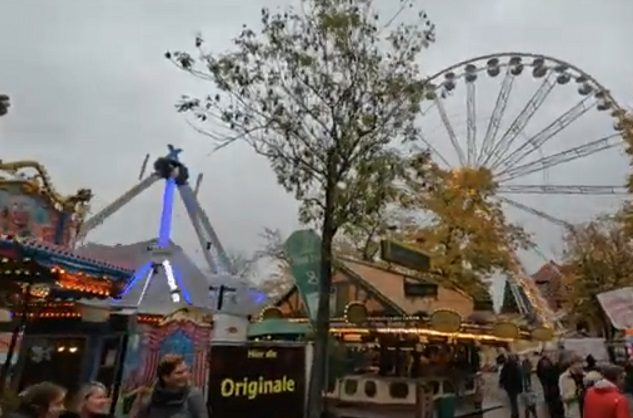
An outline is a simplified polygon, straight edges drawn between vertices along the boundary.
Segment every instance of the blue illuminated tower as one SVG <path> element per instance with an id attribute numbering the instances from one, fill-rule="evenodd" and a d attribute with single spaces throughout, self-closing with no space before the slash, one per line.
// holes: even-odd
<path id="1" fill-rule="evenodd" d="M 265 302 L 266 295 L 254 287 L 246 280 L 237 276 L 212 225 L 197 199 L 196 193 L 189 184 L 189 170 L 178 158 L 182 150 L 168 144 L 168 155 L 155 160 L 153 174 L 143 179 L 144 168 L 149 157 L 146 157 L 140 177 L 140 182 L 86 221 L 78 233 L 79 240 L 86 236 L 88 232 L 104 222 L 109 217 L 155 183 L 164 181 L 161 218 L 157 238 L 143 248 L 133 245 L 129 246 L 130 255 L 146 250 L 147 260 L 142 262 L 120 295 L 121 299 L 116 303 L 139 307 L 146 297 L 157 296 L 157 287 L 148 292 L 152 282 L 157 280 L 156 276 L 160 274 L 159 280 L 166 280 L 171 302 L 177 304 L 183 303 L 225 312 L 242 315 Z M 192 276 L 200 276 L 191 270 L 191 265 L 184 255 L 182 249 L 171 242 L 172 215 L 176 191 L 178 191 L 194 230 L 210 273 L 204 277 L 204 282 L 191 282 Z M 187 280 L 192 289 L 185 288 L 184 274 Z M 199 174 L 196 184 L 196 190 L 202 178 Z M 136 295 L 139 287 L 140 291 L 137 299 Z M 159 295 L 166 294 L 160 290 Z M 133 294 L 134 302 L 130 303 Z M 146 257 L 142 254 L 141 261 Z M 162 289 L 162 284 L 156 284 Z"/>
<path id="2" fill-rule="evenodd" d="M 137 270 L 127 286 L 122 293 L 124 295 L 138 283 L 142 278 L 146 278 L 138 303 L 141 303 L 154 276 L 162 268 L 170 290 L 170 297 L 174 303 L 180 303 L 183 299 L 186 304 L 191 304 L 191 297 L 188 291 L 183 285 L 183 281 L 176 266 L 173 266 L 170 260 L 171 253 L 169 249 L 171 232 L 174 198 L 177 187 L 186 185 L 188 180 L 188 169 L 178 160 L 178 155 L 182 150 L 169 145 L 169 154 L 165 157 L 159 158 L 154 165 L 155 173 L 165 180 L 162 204 L 162 209 L 158 236 L 155 246 L 148 248 L 151 258 Z"/>

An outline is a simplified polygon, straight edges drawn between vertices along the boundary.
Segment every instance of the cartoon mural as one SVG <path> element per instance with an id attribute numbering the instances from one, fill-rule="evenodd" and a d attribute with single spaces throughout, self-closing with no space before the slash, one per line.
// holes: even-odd
<path id="1" fill-rule="evenodd" d="M 77 230 L 83 221 L 88 211 L 92 193 L 89 189 L 80 189 L 73 195 L 62 195 L 57 192 L 52 183 L 45 167 L 36 161 L 21 161 L 7 162 L 0 160 L 0 234 L 58 244 L 67 247 L 73 246 Z"/>
<path id="2" fill-rule="evenodd" d="M 25 238 L 39 239 L 48 242 L 54 242 L 56 229 L 59 221 L 60 213 L 56 211 L 48 201 L 40 196 L 27 194 L 22 191 L 22 187 L 18 184 L 4 185 L 0 188 L 0 234 L 10 235 Z"/>
<path id="3" fill-rule="evenodd" d="M 143 325 L 139 327 L 139 333 L 130 336 L 124 366 L 119 399 L 119 406 L 122 415 L 127 415 L 132 407 L 136 396 L 154 383 L 156 368 L 161 357 L 167 353 L 174 353 L 182 355 L 191 368 L 193 384 L 201 388 L 206 386 L 208 350 L 212 328 L 207 324 L 202 324 L 191 318 L 180 316 L 169 318 L 159 326 Z"/>

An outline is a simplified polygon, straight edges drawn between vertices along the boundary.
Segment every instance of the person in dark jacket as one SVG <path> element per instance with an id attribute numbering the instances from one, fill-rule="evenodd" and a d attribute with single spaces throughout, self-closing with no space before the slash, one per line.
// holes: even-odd
<path id="1" fill-rule="evenodd" d="M 64 403 L 66 395 L 66 390 L 62 387 L 50 382 L 42 382 L 29 387 L 19 394 L 19 405 L 16 411 L 10 412 L 3 416 L 7 418 L 59 418 L 60 414 L 64 411 Z"/>
<path id="2" fill-rule="evenodd" d="M 564 414 L 564 409 L 559 390 L 559 379 L 560 373 L 557 366 L 551 360 L 547 354 L 543 354 L 537 364 L 536 374 L 542 386 L 546 405 L 550 415 L 550 418 L 562 418 Z"/>
<path id="3" fill-rule="evenodd" d="M 506 392 L 509 398 L 511 413 L 511 418 L 519 418 L 518 397 L 523 391 L 523 375 L 521 366 L 516 355 L 510 355 L 501 370 L 499 384 Z"/>
<path id="4" fill-rule="evenodd" d="M 595 358 L 594 358 L 592 354 L 590 354 L 586 356 L 585 361 L 586 364 L 585 371 L 588 372 L 597 370 L 597 362 Z"/>
<path id="5" fill-rule="evenodd" d="M 532 385 L 532 367 L 533 369 L 532 363 L 527 355 L 526 355 L 523 360 L 521 364 L 522 371 L 523 373 L 524 389 L 527 390 L 531 389 Z"/>
<path id="6" fill-rule="evenodd" d="M 189 368 L 182 356 L 174 354 L 167 354 L 161 359 L 157 368 L 157 376 L 158 380 L 151 393 L 148 400 L 142 404 L 136 418 L 206 418 L 210 417 L 201 391 L 191 386 Z"/>
<path id="7" fill-rule="evenodd" d="M 90 382 L 80 388 L 69 407 L 67 412 L 60 417 L 63 418 L 105 418 L 110 417 L 109 410 L 111 404 L 111 400 L 108 395 L 108 389 L 101 382 Z"/>

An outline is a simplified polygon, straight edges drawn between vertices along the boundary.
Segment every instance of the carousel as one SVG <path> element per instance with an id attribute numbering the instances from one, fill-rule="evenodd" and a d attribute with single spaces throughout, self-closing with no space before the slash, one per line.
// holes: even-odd
<path id="1" fill-rule="evenodd" d="M 101 259 L 83 256 L 73 250 L 77 232 L 85 217 L 92 194 L 88 189 L 82 189 L 73 195 L 65 196 L 56 191 L 45 168 L 34 160 L 13 162 L 0 162 L 0 265 L 3 274 L 2 289 L 3 307 L 9 311 L 1 325 L 5 338 L 9 343 L 5 353 L 2 384 L 10 377 L 10 385 L 16 390 L 37 381 L 52 380 L 63 385 L 71 390 L 83 382 L 97 377 L 110 383 L 120 358 L 118 350 L 127 327 L 127 318 L 105 315 L 87 308 L 81 301 L 100 300 L 119 295 L 133 272 Z"/>

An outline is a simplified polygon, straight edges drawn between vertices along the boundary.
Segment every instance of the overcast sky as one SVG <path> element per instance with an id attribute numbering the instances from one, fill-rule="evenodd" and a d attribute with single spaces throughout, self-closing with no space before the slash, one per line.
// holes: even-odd
<path id="1" fill-rule="evenodd" d="M 192 131 L 172 106 L 183 93 L 204 95 L 212 88 L 178 71 L 162 57 L 167 49 L 191 49 L 194 35 L 201 30 L 211 50 L 224 51 L 243 23 L 257 25 L 261 6 L 285 4 L 280 1 L 249 0 L 167 1 L 85 1 L 0 0 L 0 91 L 10 94 L 13 105 L 8 115 L 0 119 L 0 159 L 37 159 L 48 167 L 57 188 L 67 194 L 81 187 L 91 187 L 95 193 L 94 208 L 99 209 L 135 183 L 146 152 L 154 158 L 164 153 L 167 142 L 185 148 L 182 157 L 194 175 L 202 171 L 205 177 L 200 198 L 226 247 L 252 253 L 260 243 L 257 235 L 265 225 L 289 232 L 296 227 L 296 202 L 279 187 L 266 161 L 239 144 L 209 156 L 211 146 L 207 139 Z M 493 52 L 512 51 L 541 53 L 569 61 L 596 77 L 625 105 L 633 105 L 633 24 L 633 1 L 627 0 L 431 0 L 422 3 L 437 26 L 437 42 L 423 56 L 422 68 L 429 74 L 461 60 Z M 161 188 L 157 186 L 107 221 L 89 236 L 90 240 L 110 243 L 139 241 L 157 234 Z M 586 220 L 590 214 L 611 209 L 617 198 L 545 198 L 524 200 L 571 221 Z M 601 173 L 601 184 L 623 184 L 627 161 L 615 155 L 614 160 L 595 158 L 576 171 L 569 169 L 558 179 L 551 173 L 543 178 L 552 183 L 568 184 L 579 178 Z M 561 229 L 533 217 L 516 214 L 516 220 L 534 232 L 546 258 L 560 250 Z M 198 249 L 183 208 L 178 206 L 174 239 L 193 252 Z M 542 259 L 533 255 L 526 258 L 529 268 L 534 268 Z M 605 132 L 596 132 L 597 136 L 608 134 L 601 116 L 592 116 Z M 397 7 L 395 0 L 380 2 L 388 12 Z M 576 180 L 590 185 L 591 180 Z M 450 113 L 458 116 L 463 109 Z"/>

